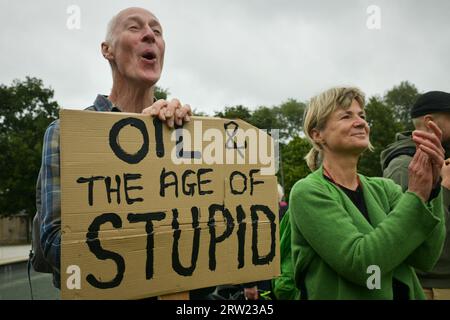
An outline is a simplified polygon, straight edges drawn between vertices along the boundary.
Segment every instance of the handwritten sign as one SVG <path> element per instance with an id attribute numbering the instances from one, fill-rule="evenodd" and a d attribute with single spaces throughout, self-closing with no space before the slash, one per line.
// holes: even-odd
<path id="1" fill-rule="evenodd" d="M 61 287 L 63 299 L 135 299 L 167 294 L 223 284 L 235 284 L 273 278 L 279 275 L 279 258 L 278 211 L 273 139 L 265 133 L 244 122 L 215 118 L 193 117 L 191 122 L 175 130 L 170 130 L 157 119 L 136 114 L 62 110 L 60 114 L 61 128 L 61 176 L 62 234 Z"/>

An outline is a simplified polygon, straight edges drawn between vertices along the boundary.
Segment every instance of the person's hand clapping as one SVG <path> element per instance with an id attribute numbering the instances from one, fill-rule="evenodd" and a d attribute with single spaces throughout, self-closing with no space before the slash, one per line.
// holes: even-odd
<path id="1" fill-rule="evenodd" d="M 426 203 L 429 197 L 433 187 L 433 178 L 431 162 L 429 159 L 429 157 L 422 149 L 418 148 L 413 158 L 408 167 L 409 172 L 408 191 L 413 192 Z"/>
<path id="2" fill-rule="evenodd" d="M 431 164 L 433 179 L 433 188 L 436 187 L 440 179 L 441 168 L 444 164 L 445 152 L 441 144 L 442 134 L 441 129 L 432 121 L 428 121 L 427 126 L 432 132 L 427 132 L 419 130 L 414 131 L 412 137 L 418 148 L 428 155 Z"/>

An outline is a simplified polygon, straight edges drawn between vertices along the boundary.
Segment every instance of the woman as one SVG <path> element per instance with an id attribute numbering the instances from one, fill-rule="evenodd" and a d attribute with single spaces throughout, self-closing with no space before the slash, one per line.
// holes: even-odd
<path id="1" fill-rule="evenodd" d="M 415 131 L 413 138 L 417 145 L 417 151 L 409 168 L 409 190 L 403 194 L 400 187 L 388 179 L 366 177 L 357 173 L 357 166 L 360 155 L 371 146 L 369 140 L 369 130 L 364 111 L 364 95 L 358 88 L 333 88 L 312 99 L 305 114 L 304 127 L 305 134 L 313 146 L 306 159 L 312 173 L 295 184 L 290 195 L 290 214 L 292 237 L 292 255 L 295 281 L 302 299 L 425 299 L 424 294 L 414 270 L 416 268 L 426 271 L 431 269 L 439 257 L 445 237 L 445 228 L 439 192 L 440 188 L 439 173 L 444 161 L 444 153 L 440 144 L 441 132 L 433 122 L 428 125 L 431 132 Z"/>

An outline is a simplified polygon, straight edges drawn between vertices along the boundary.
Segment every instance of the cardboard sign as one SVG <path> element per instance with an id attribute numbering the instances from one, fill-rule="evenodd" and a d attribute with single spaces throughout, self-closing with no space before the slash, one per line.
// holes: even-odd
<path id="1" fill-rule="evenodd" d="M 135 299 L 167 294 L 223 284 L 236 284 L 278 277 L 280 268 L 277 190 L 274 166 L 274 145 L 270 136 L 244 122 L 213 118 L 192 117 L 191 122 L 176 130 L 169 130 L 163 123 L 149 116 L 125 113 L 62 110 L 60 114 L 61 128 L 61 173 L 62 231 L 61 286 L 63 299 Z"/>

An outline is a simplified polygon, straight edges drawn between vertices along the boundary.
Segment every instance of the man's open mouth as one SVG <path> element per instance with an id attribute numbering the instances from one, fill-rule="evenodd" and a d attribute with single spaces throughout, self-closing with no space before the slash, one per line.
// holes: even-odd
<path id="1" fill-rule="evenodd" d="M 145 53 L 141 56 L 145 61 L 152 62 L 156 60 L 156 54 L 152 52 L 149 52 Z"/>

